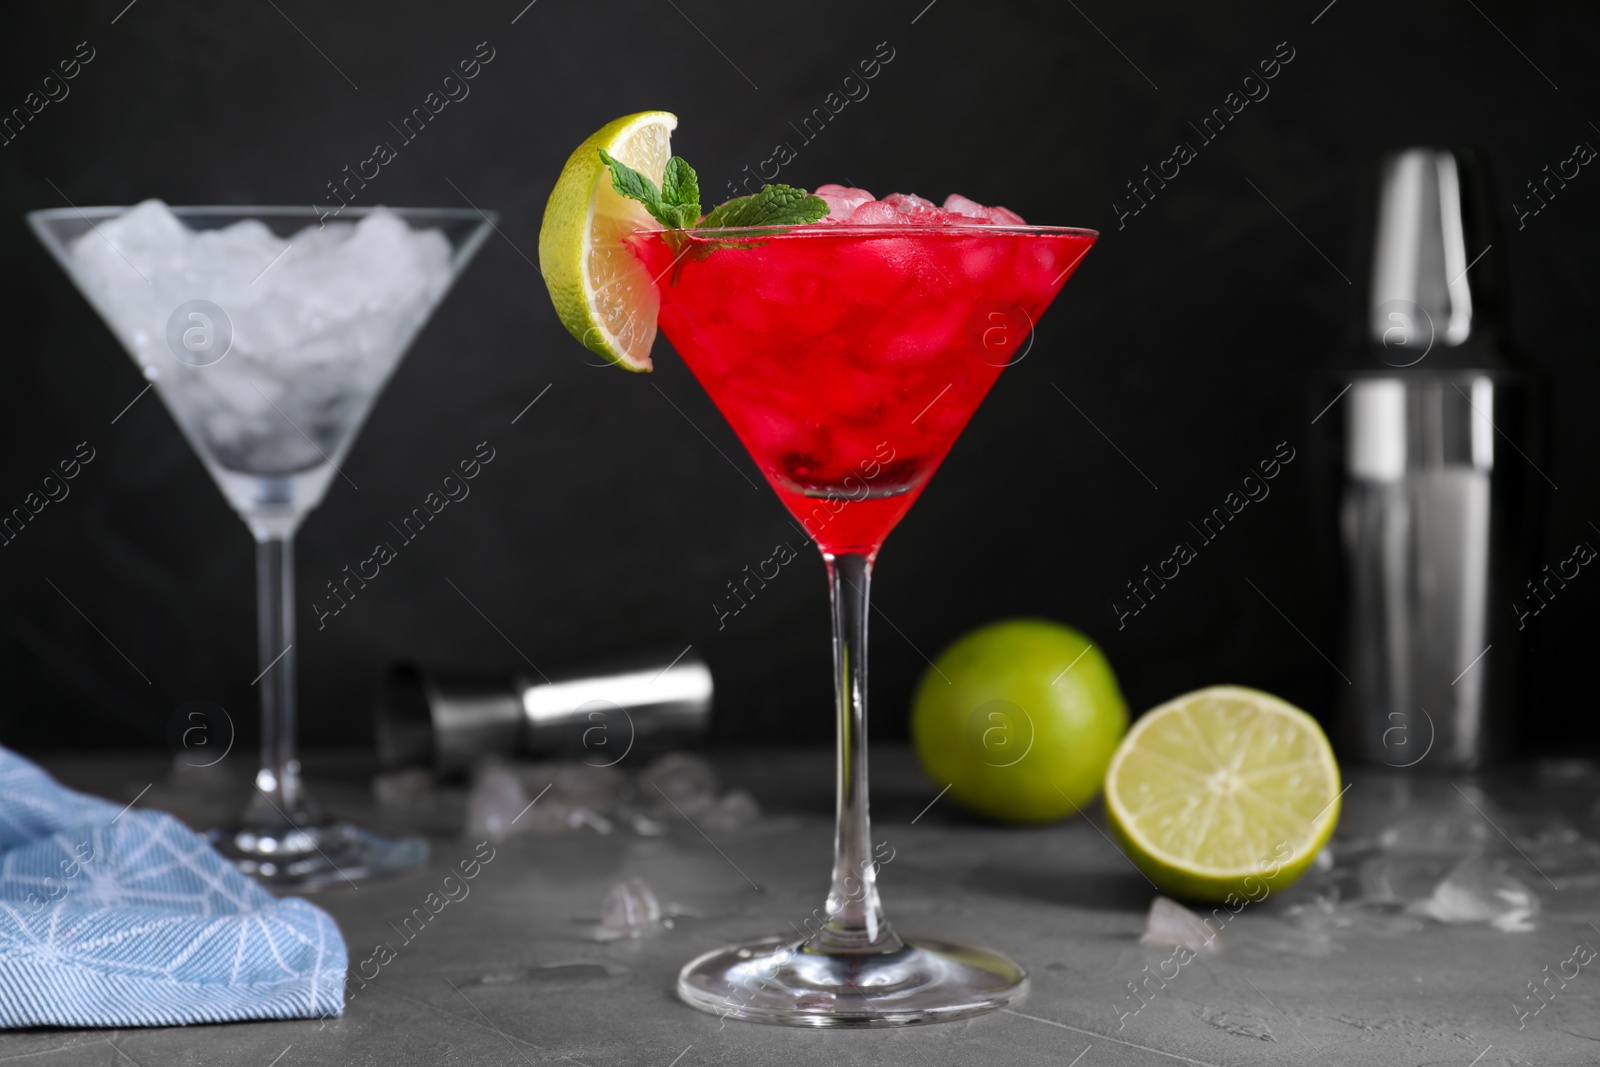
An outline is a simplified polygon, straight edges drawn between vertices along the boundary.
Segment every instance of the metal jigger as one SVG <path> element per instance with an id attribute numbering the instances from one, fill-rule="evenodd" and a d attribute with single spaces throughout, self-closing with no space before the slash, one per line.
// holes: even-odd
<path id="1" fill-rule="evenodd" d="M 709 724 L 713 693 L 711 672 L 699 657 L 685 654 L 677 658 L 639 657 L 528 680 L 520 677 L 486 677 L 425 670 L 413 665 L 399 665 L 390 675 L 376 720 L 380 761 L 387 770 L 426 765 L 447 776 L 468 770 L 477 759 L 486 755 L 603 756 L 610 766 L 630 753 L 688 744 L 704 736 Z"/>
<path id="2" fill-rule="evenodd" d="M 1513 602 L 1522 579 L 1531 522 L 1532 409 L 1529 379 L 1508 357 L 1496 315 L 1495 262 L 1482 179 L 1462 156 L 1449 151 L 1414 147 L 1384 160 L 1365 343 L 1341 381 L 1350 383 L 1333 422 L 1343 469 L 1339 519 L 1346 589 L 1345 660 L 1349 674 L 1338 737 L 1344 755 L 1373 763 L 1440 771 L 1476 767 L 1511 755 L 1520 642 Z"/>

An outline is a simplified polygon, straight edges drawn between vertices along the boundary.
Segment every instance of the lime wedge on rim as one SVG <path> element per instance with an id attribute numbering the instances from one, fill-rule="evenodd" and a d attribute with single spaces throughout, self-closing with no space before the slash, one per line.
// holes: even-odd
<path id="1" fill-rule="evenodd" d="M 659 227 L 642 205 L 615 192 L 598 150 L 605 149 L 610 155 L 650 178 L 659 186 L 671 153 L 670 136 L 678 121 L 674 115 L 663 111 L 647 111 L 613 120 L 583 142 L 569 157 L 548 199 L 540 231 L 538 261 L 559 318 L 573 336 L 591 350 L 632 371 L 649 371 L 660 298 L 653 277 L 625 246 L 625 239 L 637 229 Z"/>
<path id="2" fill-rule="evenodd" d="M 1332 834 L 1339 818 L 1340 772 L 1326 736 L 1311 715 L 1272 695 L 1244 687 L 1218 686 L 1186 694 L 1149 711 L 1134 724 L 1111 761 L 1105 778 L 1105 800 L 1108 820 L 1132 861 L 1165 893 L 1195 900 L 1260 899 L 1268 890 L 1284 888 L 1303 873 Z"/>

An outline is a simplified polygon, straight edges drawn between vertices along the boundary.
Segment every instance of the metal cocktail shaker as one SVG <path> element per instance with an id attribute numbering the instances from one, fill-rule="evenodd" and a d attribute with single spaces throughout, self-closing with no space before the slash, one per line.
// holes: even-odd
<path id="1" fill-rule="evenodd" d="M 1342 471 L 1339 511 L 1346 601 L 1344 662 L 1349 673 L 1338 736 L 1343 754 L 1368 762 L 1435 771 L 1476 767 L 1511 755 L 1517 713 L 1518 639 L 1513 601 L 1527 557 L 1532 516 L 1533 424 L 1530 382 L 1508 357 L 1497 317 L 1496 282 L 1486 191 L 1467 158 L 1449 151 L 1414 147 L 1384 160 L 1365 341 L 1340 380 L 1348 384 L 1332 420 Z"/>

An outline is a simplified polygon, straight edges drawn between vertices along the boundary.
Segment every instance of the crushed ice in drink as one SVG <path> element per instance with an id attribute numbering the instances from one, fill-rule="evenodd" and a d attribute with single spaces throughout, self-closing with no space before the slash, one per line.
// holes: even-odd
<path id="1" fill-rule="evenodd" d="M 884 202 L 893 205 L 895 210 L 903 214 L 918 216 L 942 216 L 946 214 L 930 201 L 913 194 L 892 193 L 884 198 Z"/>
<path id="2" fill-rule="evenodd" d="M 1162 948 L 1183 948 L 1198 953 L 1212 953 L 1220 951 L 1222 947 L 1220 932 L 1215 933 L 1207 928 L 1202 918 L 1191 910 L 1159 894 L 1152 900 L 1140 944 Z"/>
<path id="3" fill-rule="evenodd" d="M 814 194 L 825 200 L 830 206 L 830 217 L 848 217 L 857 206 L 874 200 L 871 193 L 865 190 L 834 184 L 825 184 L 817 188 Z"/>
<path id="4" fill-rule="evenodd" d="M 1005 207 L 983 205 L 959 194 L 951 194 L 941 206 L 914 194 L 892 193 L 878 201 L 867 190 L 834 184 L 824 184 L 813 193 L 828 202 L 830 213 L 820 222 L 853 225 L 912 225 L 923 226 L 1026 225 L 1021 216 Z"/>
<path id="5" fill-rule="evenodd" d="M 439 230 L 413 229 L 395 213 L 379 208 L 357 222 L 308 227 L 285 239 L 254 219 L 215 229 L 192 231 L 160 200 L 148 200 L 101 224 L 69 245 L 70 268 L 78 283 L 151 380 L 230 499 L 246 489 L 226 477 L 289 475 L 327 469 L 353 436 L 373 400 L 452 279 L 452 250 Z M 223 315 L 202 307 L 203 320 L 182 309 L 194 301 L 209 302 Z"/>
<path id="6" fill-rule="evenodd" d="M 986 207 L 959 194 L 952 194 L 946 198 L 943 206 L 944 210 L 972 218 L 987 218 Z"/>

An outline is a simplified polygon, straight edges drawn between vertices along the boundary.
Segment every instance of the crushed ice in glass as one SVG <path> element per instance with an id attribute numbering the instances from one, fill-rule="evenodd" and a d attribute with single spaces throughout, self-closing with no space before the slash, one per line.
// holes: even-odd
<path id="1" fill-rule="evenodd" d="M 74 240 L 68 250 L 74 278 L 155 386 L 208 465 L 248 475 L 284 475 L 319 467 L 341 450 L 452 278 L 451 244 L 439 230 L 414 229 L 395 213 L 379 208 L 355 223 L 335 223 L 280 238 L 259 220 L 245 220 L 218 229 L 192 230 L 160 200 L 147 200 Z M 231 344 L 220 351 L 175 352 L 171 336 L 195 337 L 202 346 L 231 330 Z M 178 314 L 190 301 L 205 301 L 222 310 L 227 326 Z M 180 330 L 168 334 L 175 316 Z"/>

